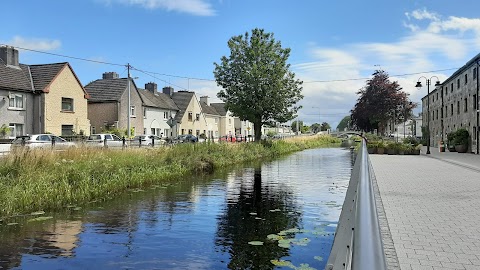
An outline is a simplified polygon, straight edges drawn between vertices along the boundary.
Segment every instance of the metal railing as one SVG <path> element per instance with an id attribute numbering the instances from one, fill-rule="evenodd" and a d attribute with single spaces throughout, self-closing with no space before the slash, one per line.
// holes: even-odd
<path id="1" fill-rule="evenodd" d="M 375 200 L 372 178 L 372 168 L 368 154 L 365 140 L 363 140 L 355 162 L 339 221 L 336 231 L 334 241 L 328 261 L 325 270 L 347 269 L 360 270 L 383 270 L 387 268 L 381 233 Z"/>

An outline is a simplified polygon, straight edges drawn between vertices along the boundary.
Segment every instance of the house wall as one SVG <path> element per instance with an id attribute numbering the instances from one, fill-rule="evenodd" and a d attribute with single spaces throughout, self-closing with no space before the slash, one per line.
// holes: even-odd
<path id="1" fill-rule="evenodd" d="M 32 93 L 21 92 L 13 91 L 0 90 L 0 126 L 4 125 L 8 126 L 11 124 L 23 124 L 23 134 L 20 135 L 32 134 L 34 132 L 33 127 L 33 120 L 34 112 L 33 108 L 34 102 L 34 97 Z M 9 108 L 9 94 L 14 93 L 22 94 L 24 97 L 24 109 Z M 12 136 L 6 135 L 10 138 L 15 138 Z"/>
<path id="2" fill-rule="evenodd" d="M 87 109 L 87 101 L 82 86 L 79 84 L 70 68 L 66 65 L 54 80 L 49 87 L 49 92 L 44 94 L 45 98 L 45 106 L 44 110 L 45 118 L 45 132 L 50 132 L 54 134 L 61 135 L 62 131 L 62 125 L 72 125 L 76 134 L 79 134 L 82 130 L 84 134 L 89 134 L 90 128 L 90 121 L 88 120 Z M 73 112 L 62 111 L 62 98 L 73 98 Z"/>
<path id="3" fill-rule="evenodd" d="M 172 129 L 167 123 L 170 117 L 175 117 L 176 111 L 174 111 L 163 109 L 151 107 L 144 107 L 145 111 L 144 120 L 144 124 L 145 134 L 154 134 L 159 136 L 161 135 L 164 137 L 170 137 L 174 136 L 172 132 L 174 131 Z M 152 132 L 151 128 L 155 129 L 155 133 Z M 169 117 L 165 117 L 167 111 Z"/>
<path id="4" fill-rule="evenodd" d="M 110 125 L 114 125 L 118 119 L 118 102 L 111 102 L 107 103 L 88 103 L 88 118 L 92 127 L 91 131 L 97 133 L 101 133 L 104 128 L 105 128 L 105 124 Z"/>
<path id="5" fill-rule="evenodd" d="M 194 95 L 186 109 L 180 124 L 177 124 L 178 134 L 181 135 L 183 128 L 184 134 L 188 134 L 191 129 L 191 133 L 196 136 L 203 133 L 206 133 L 207 129 L 207 122 L 205 118 L 205 114 L 202 112 L 200 104 Z M 188 118 L 189 112 L 192 112 L 192 121 L 189 121 Z M 198 121 L 196 120 L 196 116 L 197 112 L 200 116 Z"/>
<path id="6" fill-rule="evenodd" d="M 142 101 L 136 88 L 133 82 L 131 82 L 130 89 L 130 102 L 131 106 L 135 106 L 135 115 L 130 117 L 130 127 L 135 129 L 135 133 L 130 135 L 134 136 L 143 134 L 144 128 L 143 110 Z M 127 126 L 128 94 L 127 88 L 126 91 L 122 94 L 118 110 L 118 114 L 117 118 L 119 122 L 119 128 L 126 130 L 128 125 Z"/>
<path id="7" fill-rule="evenodd" d="M 231 135 L 235 135 L 235 121 L 234 117 L 232 117 L 230 112 L 227 112 L 226 116 L 220 118 L 220 128 L 219 130 L 220 136 Z"/>
<path id="8" fill-rule="evenodd" d="M 248 121 L 241 121 L 240 118 L 235 117 L 234 119 L 235 123 L 235 128 L 236 134 L 240 134 L 246 136 L 251 135 L 253 136 L 254 134 L 253 125 L 254 124 Z"/>
<path id="9" fill-rule="evenodd" d="M 220 121 L 220 117 L 219 115 L 215 115 L 205 114 L 206 123 L 207 127 L 207 138 L 209 138 L 218 139 L 220 136 L 219 129 Z"/>

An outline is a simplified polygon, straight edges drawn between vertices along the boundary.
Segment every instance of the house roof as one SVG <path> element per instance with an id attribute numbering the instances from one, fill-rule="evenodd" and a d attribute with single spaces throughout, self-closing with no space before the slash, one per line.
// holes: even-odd
<path id="1" fill-rule="evenodd" d="M 172 98 L 175 103 L 179 109 L 178 113 L 176 114 L 175 119 L 177 122 L 181 122 L 181 118 L 182 119 L 187 108 L 190 102 L 194 96 L 194 92 L 186 91 L 179 91 L 173 93 Z"/>
<path id="2" fill-rule="evenodd" d="M 15 90 L 28 91 L 34 91 L 30 75 L 29 67 L 26 65 L 20 64 L 19 67 L 7 66 L 0 60 L 0 88 Z"/>
<path id="3" fill-rule="evenodd" d="M 226 116 L 227 112 L 227 110 L 225 108 L 225 103 L 211 103 L 210 105 L 215 108 L 215 109 L 221 117 L 222 116 Z"/>
<path id="4" fill-rule="evenodd" d="M 92 102 L 118 101 L 120 101 L 122 95 L 128 87 L 128 78 L 118 78 L 116 79 L 99 79 L 92 82 L 86 85 L 85 88 L 90 97 L 89 101 Z M 131 86 L 133 91 L 135 86 L 134 82 Z"/>
<path id="5" fill-rule="evenodd" d="M 205 103 L 206 102 L 201 101 L 200 103 L 202 108 L 202 110 L 205 114 L 214 115 L 220 115 L 213 106 L 210 106 Z"/>
<path id="6" fill-rule="evenodd" d="M 60 72 L 68 63 L 64 62 L 62 63 L 47 64 L 37 65 L 29 65 L 34 84 L 35 90 L 40 91 L 49 92 L 45 90 Z"/>
<path id="7" fill-rule="evenodd" d="M 148 90 L 139 88 L 138 91 L 143 102 L 144 106 L 153 107 L 170 110 L 176 110 L 178 111 L 179 109 L 170 96 L 163 93 L 157 92 L 155 94 Z"/>

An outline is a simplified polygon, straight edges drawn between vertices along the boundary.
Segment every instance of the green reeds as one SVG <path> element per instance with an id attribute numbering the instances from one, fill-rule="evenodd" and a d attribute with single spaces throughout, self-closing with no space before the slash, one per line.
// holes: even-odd
<path id="1" fill-rule="evenodd" d="M 338 140 L 327 136 L 313 137 L 312 138 L 258 143 L 219 144 L 213 143 L 185 144 L 155 149 L 104 150 L 83 148 L 71 149 L 61 152 L 54 152 L 47 150 L 17 151 L 10 154 L 3 158 L 0 167 L 0 217 L 4 217 L 41 210 L 50 210 L 62 208 L 71 205 L 83 204 L 88 202 L 108 199 L 127 190 L 175 181 L 191 173 L 209 173 L 219 168 L 224 168 L 231 165 L 266 158 L 272 158 L 295 151 L 338 143 Z"/>

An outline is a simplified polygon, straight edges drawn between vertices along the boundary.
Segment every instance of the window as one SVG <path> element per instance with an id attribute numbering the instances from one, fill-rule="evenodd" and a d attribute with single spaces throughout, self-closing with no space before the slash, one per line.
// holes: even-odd
<path id="1" fill-rule="evenodd" d="M 193 133 L 192 129 L 189 129 L 188 132 L 188 134 L 193 134 Z"/>
<path id="2" fill-rule="evenodd" d="M 135 106 L 131 106 L 130 109 L 130 117 L 135 117 Z"/>
<path id="3" fill-rule="evenodd" d="M 21 94 L 10 94 L 9 97 L 9 108 L 12 109 L 24 109 L 24 96 Z"/>
<path id="4" fill-rule="evenodd" d="M 453 92 L 453 83 L 451 83 L 451 92 Z"/>
<path id="5" fill-rule="evenodd" d="M 158 135 L 156 133 L 156 129 L 155 128 L 151 128 L 151 134 L 156 135 Z"/>
<path id="6" fill-rule="evenodd" d="M 460 101 L 457 101 L 457 114 L 460 114 Z"/>
<path id="7" fill-rule="evenodd" d="M 95 126 L 91 126 L 91 134 L 95 134 L 96 132 L 96 127 Z"/>
<path id="8" fill-rule="evenodd" d="M 190 112 L 188 114 L 188 121 L 193 121 L 193 114 L 194 113 Z"/>
<path id="9" fill-rule="evenodd" d="M 196 136 L 198 137 L 200 134 L 200 130 L 196 130 Z"/>
<path id="10" fill-rule="evenodd" d="M 464 112 L 467 112 L 468 110 L 468 101 L 466 97 L 464 100 Z"/>
<path id="11" fill-rule="evenodd" d="M 146 118 L 147 109 L 145 107 L 143 110 L 143 117 Z"/>
<path id="12" fill-rule="evenodd" d="M 457 89 L 461 88 L 460 87 L 460 80 L 458 77 L 457 82 Z"/>
<path id="13" fill-rule="evenodd" d="M 169 112 L 164 112 L 164 119 L 168 119 L 169 117 Z"/>
<path id="14" fill-rule="evenodd" d="M 62 111 L 65 112 L 72 112 L 74 111 L 73 100 L 72 98 L 66 98 L 62 97 Z"/>
<path id="15" fill-rule="evenodd" d="M 473 95 L 473 109 L 476 110 L 477 108 L 477 102 L 478 104 L 477 100 L 477 96 L 475 95 Z"/>
<path id="16" fill-rule="evenodd" d="M 443 118 L 444 117 L 443 108 L 442 106 L 441 111 L 441 118 Z"/>
<path id="17" fill-rule="evenodd" d="M 451 116 L 455 115 L 454 114 L 454 106 L 452 102 L 451 107 Z"/>
<path id="18" fill-rule="evenodd" d="M 473 70 L 473 78 L 474 80 L 477 79 L 477 70 L 476 66 Z"/>
<path id="19" fill-rule="evenodd" d="M 467 84 L 468 80 L 468 74 L 466 74 L 464 75 L 465 79 L 465 84 Z"/>
<path id="20" fill-rule="evenodd" d="M 23 130 L 23 124 L 11 123 L 9 124 L 10 132 L 10 138 L 15 138 L 15 137 L 24 135 Z"/>
<path id="21" fill-rule="evenodd" d="M 438 102 L 438 91 L 436 94 L 436 99 Z"/>
<path id="22" fill-rule="evenodd" d="M 439 116 L 438 109 L 436 111 L 436 118 L 438 121 Z"/>
<path id="23" fill-rule="evenodd" d="M 198 112 L 196 115 L 196 121 L 199 121 L 200 119 L 200 115 Z"/>
<path id="24" fill-rule="evenodd" d="M 229 119 L 229 124 L 231 124 L 231 119 Z"/>
<path id="25" fill-rule="evenodd" d="M 183 128 L 181 131 L 181 135 L 184 135 L 185 134 L 185 130 Z"/>
<path id="26" fill-rule="evenodd" d="M 446 87 L 445 90 L 445 95 L 448 95 L 448 87 Z"/>
<path id="27" fill-rule="evenodd" d="M 74 135 L 73 129 L 73 125 L 62 125 L 61 128 L 61 135 L 64 136 L 70 136 Z"/>
<path id="28" fill-rule="evenodd" d="M 147 130 L 148 129 L 144 128 L 143 133 L 145 135 Z"/>

